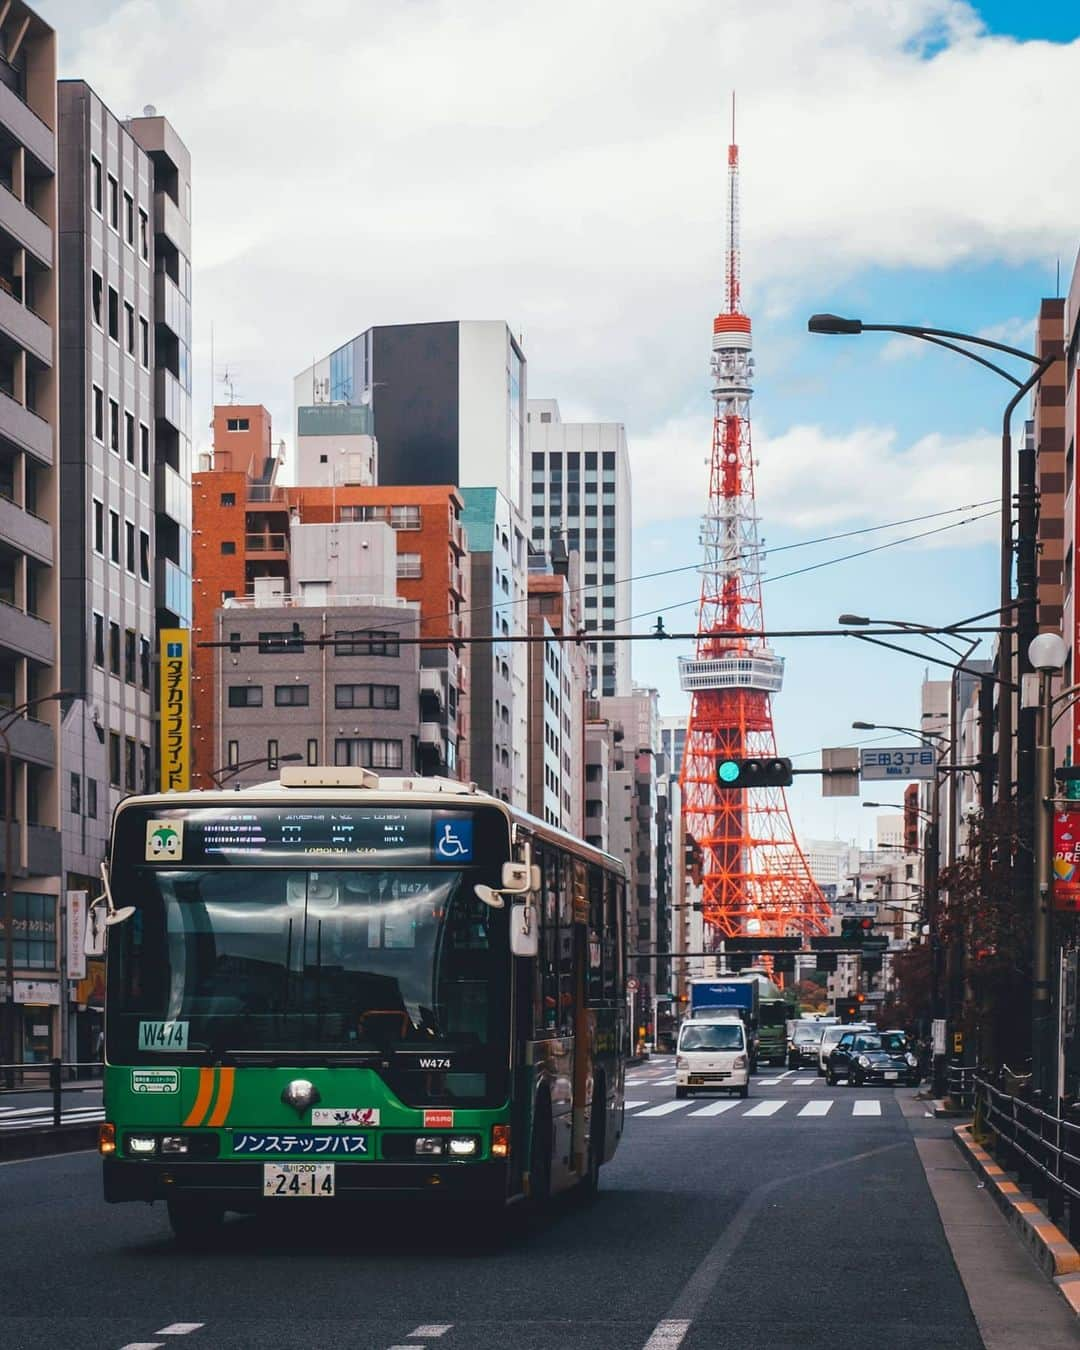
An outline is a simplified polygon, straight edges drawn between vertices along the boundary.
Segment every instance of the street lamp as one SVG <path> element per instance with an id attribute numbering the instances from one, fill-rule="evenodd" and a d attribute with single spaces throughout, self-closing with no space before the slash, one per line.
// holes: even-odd
<path id="1" fill-rule="evenodd" d="M 815 314 L 807 321 L 810 333 L 850 336 L 870 331 L 896 333 L 944 347 L 988 369 L 1016 387 L 1003 413 L 1001 451 L 1001 496 L 999 673 L 1003 682 L 999 700 L 998 799 L 1006 801 L 1011 794 L 1012 701 L 1007 688 L 1012 679 L 1013 631 L 1005 617 L 1012 606 L 1012 564 L 1011 417 L 1022 399 L 1062 355 L 1060 349 L 1043 357 L 979 336 L 917 325 L 875 324 L 830 314 Z M 1037 499 L 1035 449 L 1024 446 L 1019 453 L 1018 468 L 1017 607 L 1016 626 L 1021 663 L 1027 662 L 1027 644 L 1037 632 Z M 1025 382 L 960 343 L 996 351 L 1030 363 L 1035 368 Z M 1018 783 L 1022 786 L 1032 781 L 1033 753 L 1027 726 L 1018 743 Z"/>
<path id="2" fill-rule="evenodd" d="M 3 744 L 4 762 L 4 910 L 5 968 L 5 1017 L 4 1052 L 5 1062 L 10 1065 L 14 1063 L 16 1045 L 15 1026 L 13 929 L 14 925 L 13 886 L 14 864 L 13 851 L 14 797 L 12 756 L 8 730 L 16 720 L 30 709 L 42 703 L 81 697 L 81 691 L 58 690 L 37 698 L 30 699 L 5 711 L 0 722 L 0 740 Z"/>
<path id="3" fill-rule="evenodd" d="M 853 729 L 862 730 L 890 730 L 915 737 L 925 741 L 931 739 L 947 741 L 950 739 L 943 733 L 925 729 L 918 729 L 892 724 L 876 724 L 863 721 L 855 721 L 851 724 Z"/>
<path id="4" fill-rule="evenodd" d="M 262 755 L 232 764 L 229 764 L 210 771 L 208 775 L 218 787 L 222 786 L 228 779 L 249 768 L 264 765 L 270 766 L 270 756 Z M 302 760 L 304 756 L 298 752 L 273 757 L 276 764 L 295 762 Z"/>

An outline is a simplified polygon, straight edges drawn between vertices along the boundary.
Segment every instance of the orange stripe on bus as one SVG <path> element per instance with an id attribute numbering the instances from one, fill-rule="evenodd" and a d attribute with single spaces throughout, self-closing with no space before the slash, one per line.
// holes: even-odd
<path id="1" fill-rule="evenodd" d="M 213 1094 L 214 1080 L 214 1070 L 210 1068 L 200 1068 L 199 1073 L 199 1085 L 196 1098 L 188 1117 L 183 1122 L 185 1126 L 195 1126 L 200 1124 L 209 1106 Z"/>
<path id="2" fill-rule="evenodd" d="M 220 1071 L 220 1084 L 217 1102 L 211 1115 L 206 1122 L 208 1126 L 220 1126 L 224 1124 L 230 1108 L 233 1096 L 235 1073 L 235 1068 L 223 1067 Z"/>

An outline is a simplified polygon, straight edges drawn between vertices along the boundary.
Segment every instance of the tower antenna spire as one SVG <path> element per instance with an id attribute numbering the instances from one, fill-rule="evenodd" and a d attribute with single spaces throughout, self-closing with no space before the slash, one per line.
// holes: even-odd
<path id="1" fill-rule="evenodd" d="M 733 90 L 731 109 L 731 138 L 728 149 L 728 198 L 727 243 L 725 289 L 725 312 L 729 314 L 741 313 L 739 216 L 739 149 L 735 137 L 735 94 Z"/>

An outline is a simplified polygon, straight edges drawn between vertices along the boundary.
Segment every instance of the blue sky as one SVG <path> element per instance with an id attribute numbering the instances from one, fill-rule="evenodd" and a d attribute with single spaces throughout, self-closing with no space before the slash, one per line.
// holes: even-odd
<path id="1" fill-rule="evenodd" d="M 982 332 L 1025 347 L 1041 297 L 1054 293 L 1056 263 L 1067 286 L 1080 238 L 1080 139 L 1072 133 L 1080 74 L 1080 11 L 1075 4 L 967 3 L 963 0 L 740 0 L 628 6 L 615 0 L 549 0 L 542 14 L 498 0 L 312 0 L 300 26 L 291 0 L 98 0 L 38 0 L 60 33 L 62 74 L 86 78 L 120 116 L 154 102 L 190 146 L 194 169 L 195 426 L 205 429 L 227 365 L 240 401 L 265 402 L 288 440 L 293 374 L 370 323 L 505 317 L 525 343 L 532 396 L 559 398 L 564 415 L 626 422 L 635 484 L 634 572 L 695 564 L 710 431 L 708 359 L 712 317 L 720 306 L 729 91 L 738 89 L 745 309 L 753 316 L 757 373 L 753 416 L 763 534 L 772 548 L 992 498 L 997 488 L 996 444 L 1007 387 L 955 356 L 870 335 L 842 340 L 807 335 L 806 316 L 819 309 Z M 947 623 L 996 603 L 993 519 L 765 587 L 767 621 L 774 627 L 828 626 L 842 610 Z M 845 642 L 778 643 L 789 665 L 775 713 L 781 752 L 796 754 L 851 741 L 851 720 L 915 721 L 923 665 Z M 790 796 L 802 832 L 866 838 L 870 813 L 803 780 Z M 664 712 L 682 713 L 673 647 L 635 648 L 636 677 L 661 689 Z M 634 610 L 648 613 L 696 595 L 693 571 L 635 585 Z M 839 542 L 773 554 L 769 574 L 852 550 Z M 666 615 L 667 628 L 690 626 L 692 605 Z M 860 537 L 872 545 L 922 527 Z"/>

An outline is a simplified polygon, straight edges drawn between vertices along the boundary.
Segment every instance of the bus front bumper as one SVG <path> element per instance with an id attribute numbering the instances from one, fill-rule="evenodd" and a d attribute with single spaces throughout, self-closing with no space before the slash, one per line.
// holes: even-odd
<path id="1" fill-rule="evenodd" d="M 253 1211 L 263 1203 L 263 1162 L 231 1161 L 163 1163 L 149 1161 L 103 1158 L 104 1200 L 109 1203 L 164 1200 L 181 1193 L 212 1200 L 228 1210 Z M 335 1168 L 335 1200 L 348 1201 L 384 1194 L 440 1195 L 495 1202 L 508 1196 L 509 1163 L 499 1159 L 468 1163 L 336 1163 Z"/>

